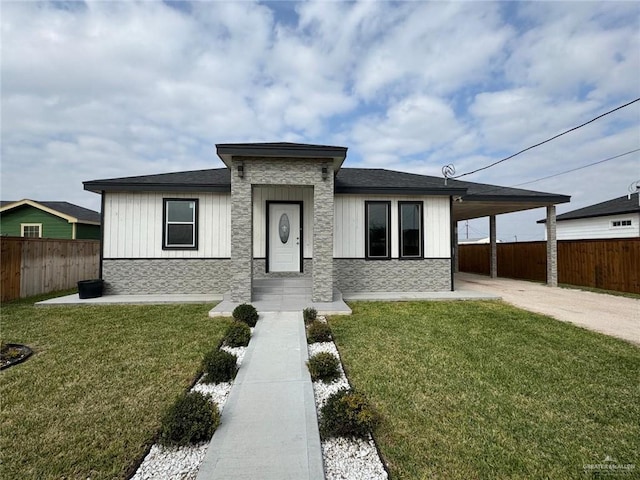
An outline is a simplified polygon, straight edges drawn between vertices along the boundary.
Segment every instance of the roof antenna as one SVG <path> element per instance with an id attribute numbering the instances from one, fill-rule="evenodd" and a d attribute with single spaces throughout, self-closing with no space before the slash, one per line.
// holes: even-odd
<path id="1" fill-rule="evenodd" d="M 640 192 L 640 179 L 636 181 L 631 183 L 628 187 L 629 194 L 627 196 L 629 201 L 631 198 L 632 194 L 636 192 Z M 638 203 L 640 207 L 640 193 L 639 194 Z"/>
<path id="2" fill-rule="evenodd" d="M 447 180 L 452 177 L 455 173 L 455 168 L 453 164 L 449 164 L 442 167 L 442 173 L 444 177 L 444 185 L 447 186 Z"/>

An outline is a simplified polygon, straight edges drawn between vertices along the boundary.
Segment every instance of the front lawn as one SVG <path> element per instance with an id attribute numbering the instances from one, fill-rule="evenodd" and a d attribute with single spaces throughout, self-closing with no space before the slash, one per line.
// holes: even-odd
<path id="1" fill-rule="evenodd" d="M 3 305 L 1 315 L 2 339 L 8 342 L 28 344 L 35 354 L 25 362 L 0 372 L 0 453 L 2 478 L 46 479 L 61 478 L 123 478 L 157 434 L 160 415 L 179 393 L 187 389 L 196 376 L 204 353 L 217 345 L 229 320 L 208 318 L 209 305 L 117 306 L 35 307 L 22 301 Z"/>
<path id="2" fill-rule="evenodd" d="M 591 478 L 598 473 L 589 465 L 599 464 L 636 466 L 625 478 L 637 478 L 640 474 L 640 349 L 628 343 L 497 302 L 361 302 L 351 304 L 353 316 L 331 318 L 330 323 L 348 375 L 354 387 L 364 392 L 379 410 L 384 420 L 375 437 L 395 479 L 480 479 Z"/>

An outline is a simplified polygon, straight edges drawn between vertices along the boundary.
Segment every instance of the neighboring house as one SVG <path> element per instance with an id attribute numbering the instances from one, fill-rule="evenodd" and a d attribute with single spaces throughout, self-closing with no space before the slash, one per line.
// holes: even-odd
<path id="1" fill-rule="evenodd" d="M 474 238 L 458 239 L 458 244 L 460 245 L 473 244 L 489 244 L 490 242 L 490 237 L 482 237 L 480 238 Z M 495 241 L 498 243 L 502 243 L 502 241 L 498 239 Z"/>
<path id="2" fill-rule="evenodd" d="M 216 151 L 226 168 L 89 181 L 83 183 L 85 189 L 102 195 L 103 236 L 102 273 L 107 293 L 130 294 L 194 293 L 231 293 L 232 302 L 251 301 L 253 279 L 288 276 L 311 282 L 313 301 L 331 301 L 335 287 L 342 292 L 419 292 L 452 290 L 456 221 L 552 205 L 569 201 L 567 196 L 479 184 L 380 169 L 341 168 L 348 149 L 341 147 L 285 143 L 259 143 L 255 144 L 219 144 Z"/>
<path id="3" fill-rule="evenodd" d="M 0 206 L 0 235 L 42 238 L 75 239 L 100 239 L 100 213 L 67 202 L 55 201 L 37 201 L 24 199 L 19 201 L 1 201 Z"/>
<path id="4" fill-rule="evenodd" d="M 639 194 L 635 193 L 561 214 L 557 216 L 557 240 L 564 240 L 619 238 L 627 238 L 640 237 L 640 213 Z M 537 223 L 546 223 L 545 219 L 537 221 Z"/>

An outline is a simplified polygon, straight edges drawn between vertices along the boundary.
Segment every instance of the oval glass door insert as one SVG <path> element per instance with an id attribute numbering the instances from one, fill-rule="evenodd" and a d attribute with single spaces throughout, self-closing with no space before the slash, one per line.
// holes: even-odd
<path id="1" fill-rule="evenodd" d="M 279 233 L 282 244 L 286 244 L 289 238 L 290 230 L 290 224 L 289 219 L 286 213 L 283 213 L 280 218 L 279 223 Z"/>

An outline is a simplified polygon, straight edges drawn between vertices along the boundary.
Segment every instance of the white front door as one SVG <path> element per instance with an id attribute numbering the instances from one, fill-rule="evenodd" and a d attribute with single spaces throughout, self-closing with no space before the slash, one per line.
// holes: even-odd
<path id="1" fill-rule="evenodd" d="M 302 235 L 300 221 L 301 204 L 277 203 L 270 203 L 269 206 L 268 245 L 269 267 L 269 272 L 299 272 L 300 268 Z"/>

